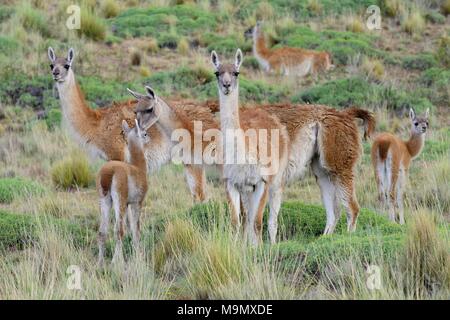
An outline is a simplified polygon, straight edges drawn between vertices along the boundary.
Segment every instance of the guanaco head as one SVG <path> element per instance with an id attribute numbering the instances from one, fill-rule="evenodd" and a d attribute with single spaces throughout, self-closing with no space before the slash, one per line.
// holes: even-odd
<path id="1" fill-rule="evenodd" d="M 215 74 L 217 78 L 219 91 L 221 91 L 224 95 L 228 95 L 234 90 L 238 89 L 238 82 L 239 70 L 243 60 L 243 55 L 241 50 L 237 49 L 235 56 L 235 60 L 234 64 L 230 63 L 224 64 L 221 63 L 216 52 L 212 50 L 211 57 L 211 61 L 213 65 L 215 70 Z"/>
<path id="2" fill-rule="evenodd" d="M 258 36 L 261 29 L 262 22 L 261 21 L 257 21 L 255 25 L 247 29 L 244 33 L 244 37 L 247 39 L 253 39 L 253 38 Z"/>
<path id="3" fill-rule="evenodd" d="M 128 92 L 136 98 L 138 102 L 135 108 L 136 119 L 140 126 L 146 130 L 152 126 L 159 118 L 160 112 L 159 107 L 159 103 L 158 98 L 152 88 L 148 86 L 145 86 L 146 94 L 141 94 L 133 91 L 127 88 Z"/>
<path id="4" fill-rule="evenodd" d="M 416 134 L 423 134 L 427 131 L 429 124 L 428 120 L 429 118 L 429 111 L 428 107 L 424 115 L 420 117 L 417 117 L 413 108 L 410 108 L 409 114 L 412 125 L 412 132 Z"/>
<path id="5" fill-rule="evenodd" d="M 50 66 L 52 74 L 53 79 L 57 82 L 61 83 L 65 81 L 70 73 L 72 72 L 72 64 L 74 57 L 74 49 L 71 47 L 68 52 L 67 58 L 57 57 L 52 47 L 48 47 L 48 56 L 50 60 Z"/>
<path id="6" fill-rule="evenodd" d="M 132 144 L 137 146 L 141 149 L 143 149 L 143 146 L 149 142 L 149 138 L 147 132 L 140 126 L 139 125 L 137 120 L 135 118 L 135 126 L 131 128 L 128 124 L 126 120 L 122 120 L 122 127 L 127 144 L 129 146 Z"/>

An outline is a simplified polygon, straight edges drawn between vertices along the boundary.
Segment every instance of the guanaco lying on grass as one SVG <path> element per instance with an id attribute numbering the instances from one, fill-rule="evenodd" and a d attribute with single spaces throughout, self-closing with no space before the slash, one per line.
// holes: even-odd
<path id="1" fill-rule="evenodd" d="M 389 210 L 389 216 L 390 220 L 395 221 L 398 212 L 399 223 L 404 225 L 403 194 L 406 180 L 411 160 L 417 157 L 420 153 L 424 145 L 425 136 L 428 126 L 429 110 L 427 109 L 424 117 L 417 117 L 413 109 L 411 109 L 409 114 L 412 125 L 411 132 L 409 140 L 405 141 L 390 133 L 381 133 L 376 137 L 372 146 L 371 156 L 379 195 L 379 200 L 385 209 L 386 204 Z"/>
<path id="2" fill-rule="evenodd" d="M 139 247 L 140 229 L 140 213 L 143 201 L 147 192 L 147 166 L 144 151 L 145 145 L 150 142 L 147 132 L 147 128 L 141 128 L 135 119 L 135 128 L 130 128 L 127 122 L 123 119 L 122 127 L 127 143 L 125 148 L 126 162 L 116 161 L 108 161 L 100 170 L 97 177 L 97 188 L 100 200 L 100 209 L 101 213 L 98 244 L 99 244 L 99 266 L 103 265 L 104 261 L 105 243 L 107 235 L 111 208 L 114 207 L 115 217 L 114 232 L 116 243 L 113 259 L 113 263 L 123 259 L 122 246 L 122 241 L 124 234 L 124 223 L 126 210 L 128 209 L 128 217 L 132 234 L 134 248 L 137 251 Z M 152 126 L 151 122 L 148 127 Z"/>
<path id="3" fill-rule="evenodd" d="M 285 75 L 295 75 L 301 77 L 303 77 L 309 74 L 315 74 L 319 72 L 331 70 L 335 67 L 331 62 L 331 55 L 327 52 L 316 51 L 300 48 L 284 47 L 273 49 L 269 49 L 267 46 L 266 41 L 261 29 L 261 22 L 257 22 L 255 26 L 249 29 L 245 33 L 245 38 L 253 38 L 253 54 L 264 71 L 269 72 L 276 72 Z"/>

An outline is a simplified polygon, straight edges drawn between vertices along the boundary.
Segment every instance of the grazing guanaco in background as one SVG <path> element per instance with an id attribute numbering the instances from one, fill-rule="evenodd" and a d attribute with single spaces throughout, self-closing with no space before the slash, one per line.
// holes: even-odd
<path id="1" fill-rule="evenodd" d="M 287 163 L 289 139 L 285 128 L 276 117 L 271 115 L 262 109 L 252 108 L 239 110 L 239 83 L 238 79 L 239 71 L 243 59 L 241 50 L 237 49 L 234 64 L 222 64 L 214 50 L 211 54 L 211 60 L 215 70 L 219 94 L 220 112 L 220 126 L 222 133 L 222 138 L 223 155 L 226 160 L 223 165 L 223 176 L 226 182 L 227 194 L 232 214 L 232 222 L 239 227 L 241 203 L 245 210 L 246 216 L 245 232 L 249 242 L 255 245 L 261 242 L 263 213 L 270 190 L 281 190 L 284 171 Z M 270 162 L 277 165 L 274 172 L 264 172 L 260 151 L 252 153 L 252 150 L 270 150 Z M 235 140 L 247 141 L 245 136 L 249 130 L 255 130 L 257 138 L 264 134 L 266 145 L 259 138 L 252 142 L 240 144 Z M 235 159 L 244 154 L 246 162 L 240 164 Z M 271 240 L 275 238 L 269 229 Z M 234 132 L 233 136 L 229 137 L 228 132 Z M 270 205 L 271 209 L 278 207 Z M 274 133 L 278 133 L 273 140 Z M 253 158 L 257 161 L 248 161 Z M 274 149 L 278 150 L 275 155 Z M 270 215 L 274 214 L 272 209 Z"/>
<path id="2" fill-rule="evenodd" d="M 110 107 L 93 110 L 89 107 L 79 86 L 76 81 L 72 66 L 75 54 L 74 50 L 70 48 L 66 58 L 57 57 L 53 49 L 49 46 L 48 53 L 52 75 L 55 81 L 61 103 L 64 122 L 68 128 L 71 135 L 92 157 L 107 160 L 124 161 L 125 141 L 122 134 L 121 121 L 126 119 L 128 123 L 133 123 L 135 116 L 134 111 L 137 101 L 129 101 L 121 103 L 115 103 Z M 151 138 L 151 143 L 145 147 L 145 156 L 147 160 L 148 170 L 151 174 L 160 169 L 162 165 L 167 164 L 170 160 L 170 149 L 171 145 L 170 136 L 157 124 L 148 129 L 148 134 Z M 206 200 L 205 189 L 206 185 L 204 171 L 196 166 L 186 166 L 185 170 L 190 190 L 195 200 L 202 201 Z M 186 110 L 197 110 L 196 104 L 191 101 L 175 100 L 174 106 L 181 106 Z"/>
<path id="3" fill-rule="evenodd" d="M 373 167 L 379 195 L 379 200 L 384 208 L 388 207 L 390 220 L 396 221 L 398 213 L 398 220 L 400 224 L 405 224 L 403 202 L 403 195 L 406 181 L 411 161 L 419 155 L 424 145 L 425 138 L 425 134 L 428 128 L 429 108 L 423 117 L 417 117 L 413 109 L 411 107 L 409 114 L 411 122 L 411 132 L 409 140 L 405 141 L 390 133 L 381 133 L 376 137 L 372 146 L 371 155 Z"/>
<path id="4" fill-rule="evenodd" d="M 335 67 L 331 62 L 331 57 L 329 53 L 299 48 L 285 47 L 270 49 L 268 47 L 263 33 L 261 29 L 261 22 L 257 22 L 255 26 L 249 29 L 245 33 L 245 37 L 253 39 L 253 54 L 264 71 L 280 73 L 284 75 L 295 75 L 302 77 L 311 74 L 315 74 L 319 72 L 331 70 Z"/>
<path id="5" fill-rule="evenodd" d="M 123 259 L 122 246 L 122 241 L 125 230 L 124 226 L 125 222 L 125 216 L 128 208 L 128 219 L 132 234 L 133 244 L 136 251 L 139 249 L 140 229 L 140 213 L 145 196 L 147 192 L 147 167 L 144 152 L 144 146 L 150 142 L 148 135 L 145 129 L 140 127 L 135 119 L 135 128 L 130 128 L 124 119 L 122 125 L 123 131 L 127 141 L 127 148 L 126 153 L 128 158 L 126 162 L 116 161 L 109 161 L 99 171 L 96 182 L 100 200 L 100 223 L 98 243 L 99 247 L 99 266 L 104 264 L 105 243 L 108 231 L 111 207 L 114 209 L 115 217 L 114 232 L 116 243 L 113 258 L 113 263 Z"/>

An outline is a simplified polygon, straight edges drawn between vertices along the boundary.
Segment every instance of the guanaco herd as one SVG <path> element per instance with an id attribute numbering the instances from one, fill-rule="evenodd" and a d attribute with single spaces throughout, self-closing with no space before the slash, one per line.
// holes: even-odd
<path id="1" fill-rule="evenodd" d="M 342 204 L 346 212 L 348 232 L 355 231 L 359 208 L 355 193 L 355 167 L 362 151 L 359 132 L 355 119 L 361 119 L 364 126 L 364 138 L 371 137 L 375 129 L 375 118 L 370 112 L 357 108 L 338 110 L 322 105 L 300 105 L 282 104 L 239 107 L 239 74 L 244 54 L 238 49 L 233 63 L 223 63 L 215 51 L 211 52 L 211 60 L 217 80 L 219 103 L 209 101 L 201 104 L 191 100 L 166 100 L 158 96 L 151 87 L 146 86 L 143 94 L 128 90 L 135 100 L 114 104 L 108 108 L 94 110 L 88 106 L 76 81 L 72 66 L 75 54 L 71 48 L 66 58 L 57 57 L 53 49 L 49 47 L 48 52 L 52 74 L 60 97 L 63 118 L 73 138 L 93 156 L 109 161 L 98 171 L 97 188 L 100 201 L 99 263 L 104 264 L 104 245 L 108 232 L 111 208 L 115 214 L 114 234 L 117 241 L 112 261 L 123 260 L 122 241 L 125 230 L 125 219 L 128 218 L 135 250 L 139 249 L 140 212 L 148 187 L 147 176 L 172 161 L 175 142 L 170 138 L 175 129 L 183 129 L 195 136 L 195 121 L 201 121 L 203 131 L 214 129 L 224 132 L 233 129 L 242 140 L 247 130 L 266 135 L 265 140 L 257 140 L 254 146 L 237 144 L 235 138 L 224 135 L 215 144 L 215 148 L 222 151 L 225 157 L 245 154 L 246 163 L 227 162 L 217 165 L 223 176 L 233 225 L 238 229 L 242 226 L 247 240 L 254 246 L 261 242 L 263 213 L 267 203 L 269 208 L 268 228 L 271 243 L 276 243 L 278 215 L 281 207 L 283 190 L 290 181 L 301 179 L 310 167 L 319 186 L 326 213 L 326 223 L 324 234 L 332 234 L 340 217 Z M 404 224 L 402 196 L 410 162 L 422 149 L 429 116 L 428 109 L 424 117 L 417 117 L 411 108 L 410 115 L 412 123 L 411 138 L 406 142 L 389 133 L 382 133 L 375 138 L 372 149 L 372 159 L 380 200 L 388 208 L 390 219 Z M 255 41 L 254 54 L 266 70 L 280 70 L 286 74 L 297 72 L 304 74 L 332 68 L 329 53 L 299 52 L 308 58 L 298 65 L 295 50 L 268 50 L 264 44 L 264 39 L 257 25 L 250 31 Z M 195 202 L 202 202 L 207 199 L 206 192 L 205 164 L 184 163 L 186 179 Z M 272 172 L 264 170 L 259 153 L 251 151 L 264 148 L 263 142 L 276 149 L 270 160 L 277 163 L 277 169 Z M 202 149 L 211 148 L 211 144 L 202 143 Z"/>

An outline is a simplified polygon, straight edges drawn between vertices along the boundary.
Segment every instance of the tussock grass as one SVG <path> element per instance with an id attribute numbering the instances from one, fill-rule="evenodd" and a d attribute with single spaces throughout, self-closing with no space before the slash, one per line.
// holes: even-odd
<path id="1" fill-rule="evenodd" d="M 104 21 L 96 14 L 92 8 L 87 5 L 83 5 L 81 9 L 81 27 L 78 31 L 79 36 L 84 36 L 92 40 L 97 41 L 103 41 L 106 36 L 106 27 Z"/>
<path id="2" fill-rule="evenodd" d="M 419 10 L 416 9 L 409 13 L 405 15 L 405 16 L 402 21 L 402 27 L 404 31 L 410 34 L 418 34 L 418 35 L 422 34 L 426 26 L 426 22 L 422 14 Z"/>
<path id="3" fill-rule="evenodd" d="M 87 187 L 93 184 L 94 180 L 94 177 L 89 166 L 87 159 L 82 153 L 75 151 L 69 156 L 59 161 L 54 164 L 51 170 L 51 174 L 52 180 L 55 186 L 65 189 L 74 188 L 81 187 L 79 188 Z"/>
<path id="4" fill-rule="evenodd" d="M 101 7 L 103 15 L 106 19 L 112 18 L 117 16 L 120 12 L 120 7 L 118 3 L 114 0 L 103 0 L 102 3 Z"/>
<path id="5" fill-rule="evenodd" d="M 420 212 L 415 215 L 413 222 L 410 225 L 407 234 L 407 239 L 402 261 L 405 271 L 405 290 L 412 296 L 416 298 L 426 298 L 438 294 L 444 290 L 450 291 L 450 249 L 448 239 L 448 234 L 444 235 L 444 239 L 441 238 L 435 222 L 432 216 L 425 212 Z"/>

